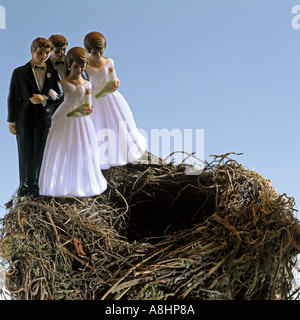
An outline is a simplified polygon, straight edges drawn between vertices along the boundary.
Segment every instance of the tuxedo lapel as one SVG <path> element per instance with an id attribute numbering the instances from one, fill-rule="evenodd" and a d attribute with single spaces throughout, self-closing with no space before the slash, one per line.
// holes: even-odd
<path id="1" fill-rule="evenodd" d="M 42 93 L 47 94 L 48 90 L 46 89 L 50 86 L 49 85 L 52 74 L 48 71 L 48 67 L 47 65 L 45 76 L 44 83 L 43 87 L 41 91 Z"/>
<path id="2" fill-rule="evenodd" d="M 45 94 L 47 94 L 53 82 L 52 82 L 53 80 L 52 79 L 54 75 L 54 69 L 51 63 L 50 64 L 46 64 L 46 71 L 45 75 L 44 84 L 41 92 Z"/>
<path id="3" fill-rule="evenodd" d="M 34 93 L 38 93 L 39 91 L 32 69 L 31 64 L 29 61 L 25 66 L 25 74 L 31 84 L 34 88 Z"/>

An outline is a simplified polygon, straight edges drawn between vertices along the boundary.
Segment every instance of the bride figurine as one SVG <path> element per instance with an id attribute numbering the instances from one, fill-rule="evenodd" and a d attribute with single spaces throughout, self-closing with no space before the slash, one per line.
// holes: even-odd
<path id="1" fill-rule="evenodd" d="M 137 129 L 133 115 L 124 97 L 117 91 L 120 83 L 116 75 L 114 67 L 114 61 L 103 56 L 106 45 L 106 39 L 100 32 L 89 32 L 84 39 L 84 46 L 90 54 L 90 56 L 86 71 L 92 84 L 92 100 L 94 107 L 93 113 L 90 116 L 94 124 L 98 139 L 101 165 L 101 169 L 107 169 L 113 166 L 124 165 L 130 162 L 133 162 L 142 156 L 146 150 L 146 140 L 142 134 Z"/>
<path id="2" fill-rule="evenodd" d="M 67 54 L 67 65 L 70 70 L 70 74 L 61 80 L 65 95 L 64 101 L 56 111 L 52 118 L 52 123 L 46 143 L 40 177 L 40 194 L 47 196 L 60 196 L 83 197 L 97 195 L 101 194 L 107 187 L 107 183 L 101 171 L 96 132 L 90 116 L 93 111 L 91 96 L 91 83 L 83 78 L 81 74 L 84 70 L 87 64 L 89 56 L 87 51 L 80 47 L 74 47 L 69 50 Z"/>

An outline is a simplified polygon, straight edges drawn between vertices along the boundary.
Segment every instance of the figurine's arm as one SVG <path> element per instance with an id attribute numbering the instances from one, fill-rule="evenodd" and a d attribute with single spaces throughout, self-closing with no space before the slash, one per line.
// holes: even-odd
<path id="1" fill-rule="evenodd" d="M 58 105 L 62 103 L 64 99 L 64 95 L 63 88 L 59 80 L 58 79 L 53 88 L 48 91 L 47 102 L 47 106 Z"/>
<path id="2" fill-rule="evenodd" d="M 109 81 L 114 80 L 120 80 L 117 77 L 116 72 L 114 66 L 114 61 L 112 59 L 108 59 L 111 60 L 107 63 L 109 64 L 108 67 L 108 79 Z"/>
<path id="3" fill-rule="evenodd" d="M 19 87 L 21 84 L 20 78 L 17 71 L 15 69 L 12 75 L 9 89 L 8 102 L 8 116 L 7 120 L 9 124 L 9 132 L 14 135 L 18 134 L 17 133 L 16 121 L 17 119 L 17 113 L 19 109 L 20 98 L 19 95 Z"/>
<path id="4" fill-rule="evenodd" d="M 47 101 L 46 106 L 50 106 L 52 108 L 52 112 L 53 114 L 62 102 L 63 102 L 64 98 L 64 94 L 63 87 L 59 79 L 57 79 L 54 86 L 48 91 Z"/>
<path id="5" fill-rule="evenodd" d="M 19 92 L 18 88 L 22 85 L 22 84 L 19 78 L 18 73 L 15 69 L 12 75 L 9 89 L 8 102 L 8 116 L 7 121 L 10 123 L 15 123 L 17 119 L 18 104 L 20 103 Z"/>
<path id="6" fill-rule="evenodd" d="M 87 103 L 92 104 L 91 89 L 89 88 L 87 89 L 86 89 L 84 98 L 84 102 Z"/>
<path id="7" fill-rule="evenodd" d="M 47 95 L 43 94 L 33 94 L 33 97 L 29 98 L 32 104 L 41 104 L 45 107 L 47 106 L 52 108 L 52 112 L 54 113 L 63 100 L 64 97 L 63 92 L 63 88 L 59 80 L 57 79 L 55 84 L 54 84 L 53 88 L 48 91 Z"/>
<path id="8" fill-rule="evenodd" d="M 95 96 L 96 99 L 106 96 L 108 94 L 112 93 L 118 89 L 119 88 L 120 82 L 118 78 L 117 77 L 114 66 L 114 63 L 112 59 L 109 59 L 108 66 L 108 80 L 104 85 L 103 87 Z"/>

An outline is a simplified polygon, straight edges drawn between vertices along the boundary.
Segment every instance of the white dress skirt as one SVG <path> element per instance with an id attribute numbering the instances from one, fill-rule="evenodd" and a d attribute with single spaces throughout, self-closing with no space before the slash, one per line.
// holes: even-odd
<path id="1" fill-rule="evenodd" d="M 84 99 L 86 90 L 91 88 L 91 83 L 87 81 L 80 85 L 75 85 L 63 79 L 61 80 L 64 90 L 65 97 L 63 102 L 56 111 L 52 118 L 52 124 L 48 136 L 45 148 L 40 176 L 40 194 L 48 196 L 61 196 L 82 197 L 98 195 L 107 189 L 107 183 L 101 171 L 96 132 L 90 116 L 82 117 L 67 117 L 66 114 L 85 102 Z"/>
<path id="2" fill-rule="evenodd" d="M 139 159 L 146 152 L 146 139 L 138 130 L 132 113 L 128 104 L 120 92 L 116 91 L 98 99 L 94 97 L 106 84 L 109 81 L 118 79 L 114 70 L 114 63 L 112 59 L 106 57 L 106 64 L 100 68 L 93 67 L 87 65 L 86 71 L 92 84 L 92 100 L 94 108 L 93 112 L 90 116 L 93 122 L 97 134 L 100 160 L 102 169 L 107 169 L 113 166 L 125 165 Z"/>

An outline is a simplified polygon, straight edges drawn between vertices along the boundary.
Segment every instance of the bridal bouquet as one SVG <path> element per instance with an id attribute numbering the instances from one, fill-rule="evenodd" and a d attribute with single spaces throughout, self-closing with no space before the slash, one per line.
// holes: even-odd
<path id="1" fill-rule="evenodd" d="M 93 105 L 90 103 L 85 103 L 72 110 L 71 112 L 67 113 L 67 117 L 74 117 L 87 116 L 91 114 L 93 110 Z"/>
<path id="2" fill-rule="evenodd" d="M 96 100 L 97 99 L 101 97 L 103 97 L 110 93 L 112 93 L 118 89 L 119 87 L 120 81 L 118 80 L 110 80 L 112 81 L 108 81 L 106 85 L 95 95 Z"/>

